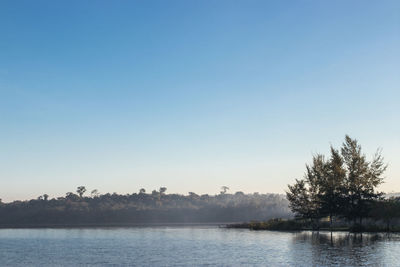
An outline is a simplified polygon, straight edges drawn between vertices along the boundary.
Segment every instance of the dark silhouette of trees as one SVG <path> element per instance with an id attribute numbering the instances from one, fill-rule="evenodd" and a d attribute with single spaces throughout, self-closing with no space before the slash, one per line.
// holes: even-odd
<path id="1" fill-rule="evenodd" d="M 324 211 L 323 192 L 324 186 L 323 181 L 326 181 L 327 177 L 326 173 L 327 171 L 327 163 L 322 155 L 316 154 L 313 158 L 311 165 L 306 165 L 306 172 L 304 177 L 301 181 L 296 179 L 296 182 L 293 186 L 289 185 L 288 190 L 286 194 L 289 201 L 289 206 L 291 209 L 298 217 L 311 219 L 314 228 L 318 228 L 318 220 L 322 215 Z"/>
<path id="2" fill-rule="evenodd" d="M 151 194 L 153 197 L 159 197 L 159 192 L 157 190 L 153 190 Z"/>
<path id="3" fill-rule="evenodd" d="M 166 194 L 166 188 L 159 191 L 154 190 L 152 194 L 138 193 L 121 195 L 117 193 L 85 196 L 82 191 L 81 195 L 68 192 L 64 197 L 60 197 L 46 201 L 34 199 L 27 201 L 16 201 L 0 205 L 0 227 L 14 226 L 67 225 L 123 225 L 151 223 L 228 223 L 255 220 L 265 220 L 278 217 L 289 218 L 293 216 L 288 207 L 288 202 L 283 195 L 275 194 L 246 194 L 242 193 L 217 195 L 199 195 L 192 193 L 188 195 Z"/>
<path id="4" fill-rule="evenodd" d="M 197 194 L 193 192 L 189 192 L 188 195 L 189 193 L 189 197 L 194 198 L 196 198 L 200 196 L 198 195 Z"/>
<path id="5" fill-rule="evenodd" d="M 95 189 L 91 191 L 91 196 L 92 198 L 100 196 L 99 195 L 99 193 L 97 189 Z"/>
<path id="6" fill-rule="evenodd" d="M 385 199 L 381 201 L 374 202 L 370 211 L 370 217 L 377 221 L 382 220 L 386 225 L 386 230 L 389 232 L 394 221 L 399 219 L 400 217 L 400 198 L 388 198 L 390 199 Z"/>
<path id="7" fill-rule="evenodd" d="M 306 173 L 304 179 L 300 180 L 296 180 L 295 185 L 288 185 L 287 198 L 289 201 L 289 206 L 297 217 L 305 218 L 318 221 L 320 218 L 328 216 L 330 221 L 331 226 L 333 216 L 343 217 L 355 223 L 358 218 L 361 227 L 363 219 L 369 216 L 373 204 L 381 198 L 381 193 L 376 192 L 376 187 L 383 182 L 383 174 L 388 166 L 383 161 L 380 150 L 378 150 L 371 161 L 368 161 L 363 153 L 357 140 L 353 139 L 346 135 L 345 140 L 340 150 L 331 147 L 331 154 L 329 160 L 325 160 L 323 155 L 318 154 L 313 156 L 312 165 L 306 165 Z"/>
<path id="8" fill-rule="evenodd" d="M 311 206 L 311 202 L 309 194 L 309 191 L 307 187 L 306 182 L 304 179 L 300 180 L 296 179 L 296 181 L 294 185 L 288 185 L 289 192 L 286 192 L 286 196 L 289 202 L 289 207 L 296 216 L 302 218 L 312 218 L 313 211 L 312 210 Z"/>
<path id="9" fill-rule="evenodd" d="M 332 223 L 333 217 L 339 215 L 341 212 L 341 208 L 343 204 L 343 192 L 345 188 L 344 185 L 346 174 L 342 157 L 340 155 L 339 151 L 331 147 L 331 156 L 328 162 L 324 163 L 323 175 L 319 181 L 320 187 L 319 200 L 321 205 L 321 209 L 320 211 L 322 216 L 329 216 L 330 226 L 332 228 Z"/>
<path id="10" fill-rule="evenodd" d="M 383 174 L 387 168 L 379 149 L 370 162 L 362 152 L 361 147 L 356 140 L 347 136 L 340 149 L 331 148 L 329 157 L 317 154 L 312 157 L 311 163 L 306 165 L 306 171 L 303 179 L 296 179 L 294 185 L 288 185 L 286 196 L 275 194 L 246 194 L 240 191 L 233 194 L 228 193 L 229 187 L 222 186 L 220 194 L 212 196 L 207 194 L 199 195 L 193 192 L 188 195 L 166 194 L 167 188 L 162 187 L 147 194 L 143 188 L 137 193 L 122 195 L 115 193 L 100 194 L 96 189 L 91 191 L 90 197 L 85 196 L 86 186 L 79 186 L 75 193 L 69 192 L 64 196 L 50 199 L 46 193 L 36 199 L 6 203 L 0 202 L 0 227 L 15 226 L 58 225 L 102 225 L 148 223 L 230 223 L 256 220 L 260 221 L 275 218 L 290 218 L 294 215 L 300 219 L 300 225 L 307 225 L 309 221 L 314 229 L 319 229 L 321 218 L 329 219 L 331 228 L 333 218 L 338 218 L 362 227 L 363 219 L 384 222 L 389 231 L 395 221 L 400 219 L 400 198 L 383 199 L 382 194 L 376 191 L 377 186 L 383 182 Z M 276 229 L 287 224 L 281 220 L 276 220 Z M 298 227 L 299 223 L 288 222 L 289 227 Z"/>
<path id="11" fill-rule="evenodd" d="M 160 195 L 164 195 L 167 190 L 167 188 L 165 187 L 160 187 L 159 191 Z"/>
<path id="12" fill-rule="evenodd" d="M 226 194 L 229 189 L 230 188 L 226 186 L 222 186 L 221 189 L 220 195 L 221 193 L 221 195 Z"/>
<path id="13" fill-rule="evenodd" d="M 308 185 L 307 192 L 308 190 L 309 204 L 308 202 L 309 210 L 309 216 L 313 223 L 313 228 L 319 228 L 318 220 L 321 216 L 323 211 L 323 205 L 321 197 L 323 193 L 322 188 L 322 181 L 325 181 L 327 165 L 323 155 L 318 154 L 313 157 L 313 161 L 311 165 L 306 165 L 306 169 L 305 180 Z"/>
<path id="14" fill-rule="evenodd" d="M 345 204 L 343 206 L 344 213 L 343 215 L 350 220 L 354 220 L 359 219 L 359 223 L 362 224 L 362 219 L 368 216 L 371 205 L 373 201 L 378 199 L 381 195 L 375 191 L 376 187 L 384 181 L 382 175 L 388 166 L 383 161 L 380 150 L 377 151 L 372 161 L 371 162 L 367 161 L 366 156 L 361 151 L 361 147 L 356 140 L 346 136 L 341 149 L 341 153 L 346 167 L 346 171 L 344 193 Z"/>
<path id="15" fill-rule="evenodd" d="M 77 187 L 76 193 L 77 192 L 80 198 L 82 198 L 83 194 L 87 191 L 86 190 L 85 186 L 81 186 Z"/>

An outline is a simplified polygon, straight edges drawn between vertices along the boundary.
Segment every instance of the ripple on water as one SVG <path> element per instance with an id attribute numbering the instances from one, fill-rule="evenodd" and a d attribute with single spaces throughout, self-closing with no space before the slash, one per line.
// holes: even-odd
<path id="1" fill-rule="evenodd" d="M 317 233 L 305 232 L 291 233 L 287 232 L 253 231 L 242 229 L 229 229 L 195 226 L 197 227 L 158 227 L 75 229 L 0 229 L 0 265 L 9 266 L 60 266 L 125 265 L 148 266 L 152 265 L 173 266 L 202 265 L 235 266 L 241 265 L 264 266 L 400 266 L 400 261 L 398 255 L 400 251 L 400 235 L 372 234 L 359 235 L 338 232 L 332 235 L 326 232 Z"/>

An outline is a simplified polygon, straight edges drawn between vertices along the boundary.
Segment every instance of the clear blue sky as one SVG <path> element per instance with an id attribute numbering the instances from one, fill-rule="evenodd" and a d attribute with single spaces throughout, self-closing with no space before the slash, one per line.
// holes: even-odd
<path id="1" fill-rule="evenodd" d="M 113 1 L 80 1 L 0 1 L 0 197 L 4 201 L 33 198 L 45 193 L 53 197 L 75 189 L 80 184 L 104 192 L 133 193 L 144 187 L 149 191 L 166 185 L 169 192 L 186 193 L 190 191 L 215 194 L 222 185 L 230 186 L 231 191 L 283 193 L 287 185 L 304 174 L 304 165 L 315 152 L 327 153 L 330 145 L 340 145 L 346 133 L 358 139 L 369 156 L 382 146 L 384 156 L 390 165 L 385 183 L 380 189 L 400 192 L 400 1 Z"/>

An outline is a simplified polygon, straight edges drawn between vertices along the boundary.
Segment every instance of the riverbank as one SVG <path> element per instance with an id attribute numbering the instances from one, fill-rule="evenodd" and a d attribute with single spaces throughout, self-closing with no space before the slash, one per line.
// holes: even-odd
<path id="1" fill-rule="evenodd" d="M 344 225 L 329 227 L 329 224 L 326 222 L 321 222 L 318 227 L 312 225 L 308 222 L 303 220 L 299 220 L 271 219 L 271 220 L 260 222 L 252 222 L 233 224 L 227 224 L 226 228 L 246 229 L 253 230 L 285 231 L 337 231 L 360 232 L 400 232 L 400 225 L 393 225 L 389 226 L 380 224 L 356 225 Z"/>
<path id="2" fill-rule="evenodd" d="M 127 228 L 150 227 L 205 227 L 207 226 L 222 227 L 226 225 L 226 223 L 211 222 L 209 223 L 97 223 L 75 224 L 0 224 L 0 229 L 41 229 L 52 228 L 57 229 L 90 228 Z"/>

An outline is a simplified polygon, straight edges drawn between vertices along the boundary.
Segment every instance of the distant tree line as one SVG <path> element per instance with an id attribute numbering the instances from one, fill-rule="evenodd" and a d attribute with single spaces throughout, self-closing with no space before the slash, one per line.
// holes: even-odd
<path id="1" fill-rule="evenodd" d="M 51 225 L 96 225 L 164 223 L 222 223 L 239 222 L 251 220 L 264 220 L 277 217 L 287 218 L 293 216 L 288 207 L 288 202 L 283 194 L 246 194 L 239 192 L 232 194 L 228 193 L 228 187 L 222 187 L 221 193 L 217 195 L 199 195 L 190 191 L 188 195 L 172 194 L 166 194 L 167 188 L 162 187 L 149 193 L 142 189 L 137 193 L 123 195 L 115 193 L 100 194 L 96 189 L 90 191 L 84 186 L 79 186 L 75 193 L 69 192 L 64 196 L 50 199 L 47 193 L 29 201 L 16 201 L 9 203 L 0 203 L 0 227 L 9 227 Z"/>
<path id="2" fill-rule="evenodd" d="M 298 218 L 306 219 L 310 220 L 315 228 L 318 228 L 320 219 L 324 218 L 328 218 L 332 227 L 332 221 L 335 217 L 352 223 L 354 227 L 362 227 L 364 218 L 382 220 L 389 224 L 393 220 L 400 217 L 400 203 L 399 199 L 384 199 L 383 194 L 376 191 L 377 186 L 383 182 L 383 175 L 387 167 L 381 154 L 381 149 L 377 151 L 371 160 L 367 160 L 358 141 L 347 136 L 340 149 L 331 147 L 330 152 L 330 156 L 327 158 L 320 154 L 313 155 L 312 163 L 306 166 L 306 171 L 303 179 L 297 179 L 293 185 L 289 185 L 286 193 L 290 208 Z"/>

